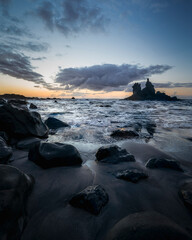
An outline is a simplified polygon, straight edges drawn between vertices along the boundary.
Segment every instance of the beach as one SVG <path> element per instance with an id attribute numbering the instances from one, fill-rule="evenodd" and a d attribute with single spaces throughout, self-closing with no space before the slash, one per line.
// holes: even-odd
<path id="1" fill-rule="evenodd" d="M 162 215 L 171 221 L 177 231 L 166 239 L 181 239 L 179 233 L 183 233 L 184 239 L 191 239 L 192 233 L 192 213 L 179 194 L 181 187 L 192 179 L 191 139 L 192 133 L 190 111 L 191 111 L 189 103 L 178 103 L 180 109 L 173 103 L 159 102 L 153 103 L 149 101 L 144 103 L 139 102 L 131 103 L 115 100 L 80 100 L 61 100 L 56 103 L 52 100 L 36 100 L 32 101 L 37 107 L 36 111 L 40 113 L 43 121 L 50 117 L 58 118 L 71 126 L 50 131 L 48 137 L 41 140 L 45 143 L 51 143 L 58 142 L 72 145 L 79 151 L 83 164 L 72 166 L 62 166 L 43 168 L 28 159 L 29 149 L 18 149 L 18 142 L 12 145 L 13 154 L 7 164 L 15 167 L 25 173 L 34 177 L 35 182 L 26 204 L 25 224 L 19 239 L 26 240 L 72 239 L 95 240 L 113 239 L 113 229 L 116 224 L 124 218 L 133 214 L 146 212 L 150 214 L 154 212 Z M 108 196 L 108 201 L 96 216 L 85 209 L 72 206 L 69 202 L 73 196 L 88 187 L 88 186 L 102 185 Z M 99 161 L 96 157 L 97 150 L 102 147 L 109 147 L 116 145 L 134 156 L 135 161 L 118 161 L 118 156 L 115 163 Z M 127 181 L 116 177 L 116 173 L 123 170 L 133 170 L 134 168 L 148 175 L 146 179 L 141 179 L 137 182 Z M 173 160 L 180 163 L 181 171 L 168 167 L 145 167 L 150 158 Z M 114 138 L 109 135 L 116 129 L 123 131 L 133 130 L 137 127 L 141 127 L 137 130 L 139 137 Z M 163 116 L 165 110 L 174 118 Z M 160 233 L 163 226 L 159 225 L 159 239 L 163 239 Z M 128 239 L 121 236 L 115 239 Z M 184 111 L 186 115 L 182 114 L 178 111 Z M 150 223 L 146 231 L 150 231 Z M 186 121 L 180 121 L 184 116 Z M 151 225 L 152 232 L 155 226 Z M 143 239 L 148 239 L 143 235 Z M 111 125 L 109 125 L 109 117 Z"/>

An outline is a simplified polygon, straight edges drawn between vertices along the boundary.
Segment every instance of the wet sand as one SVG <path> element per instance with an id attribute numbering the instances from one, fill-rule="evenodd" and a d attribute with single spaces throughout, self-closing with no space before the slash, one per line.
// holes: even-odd
<path id="1" fill-rule="evenodd" d="M 28 222 L 21 239 L 24 240 L 58 240 L 62 239 L 79 240 L 104 240 L 106 235 L 113 226 L 123 218 L 130 214 L 143 211 L 156 211 L 166 216 L 189 232 L 192 236 L 192 213 L 184 204 L 178 194 L 179 187 L 187 180 L 191 179 L 192 175 L 191 171 L 192 167 L 192 162 L 179 158 L 184 172 L 180 172 L 168 169 L 146 169 L 145 164 L 150 157 L 170 157 L 169 155 L 150 145 L 142 143 L 134 143 L 129 141 L 122 144 L 121 147 L 126 149 L 135 156 L 136 162 L 121 163 L 115 164 L 101 163 L 95 162 L 95 155 L 96 151 L 86 153 L 84 148 L 82 152 L 79 144 L 78 149 L 82 156 L 84 162 L 81 167 L 60 167 L 49 169 L 43 169 L 28 160 L 28 151 L 14 150 L 12 165 L 29 174 L 34 176 L 36 182 L 32 193 L 29 198 L 27 207 L 28 217 Z M 98 184 L 104 187 L 109 196 L 109 201 L 98 216 L 94 216 L 82 209 L 72 207 L 68 202 L 74 194 L 93 184 Z M 126 169 L 134 169 L 132 168 L 142 169 L 149 175 L 148 179 L 142 180 L 137 183 L 128 182 L 117 178 L 113 175 L 116 171 Z"/>

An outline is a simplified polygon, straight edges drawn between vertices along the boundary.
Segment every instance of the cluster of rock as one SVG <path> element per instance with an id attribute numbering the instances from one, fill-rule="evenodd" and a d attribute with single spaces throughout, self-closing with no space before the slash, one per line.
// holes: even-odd
<path id="1" fill-rule="evenodd" d="M 133 95 L 125 99 L 127 100 L 140 101 L 145 100 L 149 100 L 166 101 L 176 101 L 178 100 L 177 97 L 171 97 L 167 95 L 166 94 L 159 91 L 156 92 L 154 87 L 152 83 L 151 83 L 148 78 L 146 84 L 145 88 L 141 89 L 141 84 L 137 83 L 134 84 L 132 88 L 133 88 Z"/>

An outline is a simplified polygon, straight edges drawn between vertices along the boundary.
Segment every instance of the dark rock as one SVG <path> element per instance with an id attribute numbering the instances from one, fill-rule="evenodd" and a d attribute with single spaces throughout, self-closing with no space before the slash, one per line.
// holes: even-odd
<path id="1" fill-rule="evenodd" d="M 105 105 L 100 105 L 100 107 L 106 107 L 107 108 L 112 106 L 107 104 Z"/>
<path id="2" fill-rule="evenodd" d="M 34 178 L 22 172 L 16 168 L 11 166 L 1 164 L 0 167 L 0 225 L 0 239 L 13 240 L 18 240 L 21 238 L 21 234 L 27 222 L 26 214 L 26 209 L 27 199 L 32 189 L 34 182 Z"/>
<path id="3" fill-rule="evenodd" d="M 58 103 L 58 101 L 56 100 L 53 102 Z"/>
<path id="4" fill-rule="evenodd" d="M 6 102 L 4 99 L 0 98 L 0 104 L 5 104 Z"/>
<path id="5" fill-rule="evenodd" d="M 102 162 L 111 163 L 126 162 L 130 162 L 135 161 L 135 160 L 134 156 L 127 152 L 126 149 L 122 149 L 119 147 L 115 145 L 111 145 L 113 146 L 106 146 L 99 148 L 96 154 L 96 157 L 98 161 Z"/>
<path id="6" fill-rule="evenodd" d="M 68 124 L 61 121 L 55 118 L 51 117 L 49 117 L 45 122 L 46 125 L 51 129 L 56 129 L 64 127 L 70 127 Z"/>
<path id="7" fill-rule="evenodd" d="M 152 83 L 147 79 L 146 85 L 144 89 L 141 90 L 141 85 L 139 83 L 135 83 L 133 86 L 133 95 L 125 99 L 127 100 L 131 100 L 135 101 L 139 100 L 152 100 L 169 101 L 176 101 L 178 100 L 177 97 L 171 97 L 167 95 L 164 93 L 158 92 L 160 91 L 155 92 L 155 89 Z"/>
<path id="8" fill-rule="evenodd" d="M 9 105 L 10 104 L 17 105 L 26 105 L 27 104 L 26 100 L 16 99 L 10 99 L 12 100 L 8 100 Z"/>
<path id="9" fill-rule="evenodd" d="M 80 192 L 75 195 L 69 202 L 73 207 L 82 208 L 91 213 L 95 215 L 98 215 L 101 211 L 101 210 L 107 203 L 109 199 L 108 195 L 104 189 L 99 185 L 96 185 L 92 186 L 88 186 L 87 188 Z"/>
<path id="10" fill-rule="evenodd" d="M 75 99 L 75 97 L 73 97 L 70 99 Z"/>
<path id="11" fill-rule="evenodd" d="M 179 192 L 179 194 L 182 199 L 187 207 L 191 210 L 192 210 L 192 182 L 188 182 L 188 183 L 183 184 L 180 189 Z"/>
<path id="12" fill-rule="evenodd" d="M 117 172 L 116 176 L 117 178 L 133 182 L 134 183 L 138 182 L 139 180 L 148 178 L 148 175 L 147 174 L 136 169 L 132 170 L 125 170 Z"/>
<path id="13" fill-rule="evenodd" d="M 38 112 L 30 112 L 29 110 L 20 108 L 9 104 L 4 104 L 4 105 L 0 107 L 0 131 L 4 131 L 8 133 L 10 136 L 15 137 L 22 138 L 31 136 L 40 137 L 47 137 L 48 133 L 48 129 L 46 125 L 42 122 L 41 117 Z"/>
<path id="14" fill-rule="evenodd" d="M 117 138 L 132 138 L 139 137 L 139 134 L 137 132 L 130 130 L 115 130 L 111 135 L 112 137 Z"/>
<path id="15" fill-rule="evenodd" d="M 33 137 L 29 137 L 31 138 L 26 138 L 21 140 L 18 142 L 17 143 L 16 147 L 19 149 L 29 149 L 41 141 L 41 139 Z"/>
<path id="16" fill-rule="evenodd" d="M 9 139 L 9 138 L 6 132 L 2 131 L 0 131 L 0 137 L 3 138 L 6 143 L 8 143 Z"/>
<path id="17" fill-rule="evenodd" d="M 37 106 L 32 103 L 31 103 L 29 107 L 31 109 L 37 109 Z"/>
<path id="18" fill-rule="evenodd" d="M 12 148 L 7 146 L 7 145 L 3 138 L 1 136 L 0 139 L 0 164 L 5 163 L 7 163 L 10 158 L 12 155 Z"/>
<path id="19" fill-rule="evenodd" d="M 150 158 L 146 164 L 146 167 L 154 169 L 152 168 L 167 168 L 179 171 L 183 171 L 181 167 L 180 168 L 180 163 L 174 160 L 167 159 L 163 158 L 151 158 L 151 160 Z"/>
<path id="20" fill-rule="evenodd" d="M 68 144 L 56 143 L 49 143 L 42 142 L 38 143 L 30 149 L 29 154 L 29 159 L 38 165 L 43 168 L 50 168 L 60 166 L 64 166 L 81 165 L 82 161 L 81 157 L 77 149 L 73 146 Z"/>
<path id="21" fill-rule="evenodd" d="M 146 128 L 149 134 L 153 136 L 154 132 L 155 134 L 156 124 L 155 123 L 149 122 L 146 124 Z"/>
<path id="22" fill-rule="evenodd" d="M 140 212 L 138 213 L 131 214 L 119 221 L 110 231 L 105 240 L 161 240 L 190 240 L 192 239 L 186 230 L 182 228 L 174 222 L 165 216 L 156 212 Z"/>

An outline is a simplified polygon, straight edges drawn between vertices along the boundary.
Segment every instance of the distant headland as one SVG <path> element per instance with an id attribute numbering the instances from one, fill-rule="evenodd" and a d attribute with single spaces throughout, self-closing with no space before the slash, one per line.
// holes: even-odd
<path id="1" fill-rule="evenodd" d="M 159 91 L 156 92 L 153 84 L 147 78 L 147 81 L 145 87 L 146 88 L 141 89 L 141 84 L 137 83 L 136 83 L 132 86 L 133 90 L 133 95 L 127 98 L 124 99 L 127 100 L 131 100 L 135 101 L 139 100 L 143 101 L 144 100 L 150 100 L 167 101 L 176 101 L 180 100 L 176 97 L 171 97 L 167 95 L 166 94 Z"/>

